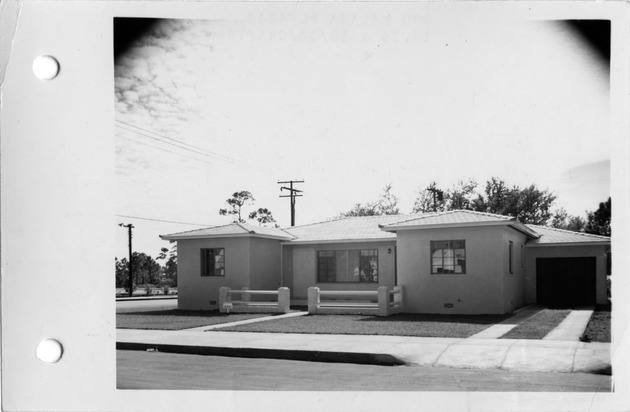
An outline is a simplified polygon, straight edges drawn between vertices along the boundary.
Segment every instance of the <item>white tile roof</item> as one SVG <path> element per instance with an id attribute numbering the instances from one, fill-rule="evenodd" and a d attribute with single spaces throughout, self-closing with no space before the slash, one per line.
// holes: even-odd
<path id="1" fill-rule="evenodd" d="M 547 227 L 527 224 L 526 226 L 532 230 L 540 234 L 540 238 L 529 241 L 528 244 L 536 245 L 537 244 L 562 244 L 573 243 L 577 244 L 582 243 L 596 243 L 609 244 L 611 240 L 610 237 L 596 235 Z"/>
<path id="2" fill-rule="evenodd" d="M 514 221 L 513 217 L 487 213 L 478 212 L 466 210 L 455 210 L 435 213 L 426 213 L 421 215 L 417 215 L 409 219 L 391 223 L 384 226 L 385 230 L 388 227 L 405 227 L 431 225 L 456 224 L 469 223 L 499 222 Z"/>
<path id="3" fill-rule="evenodd" d="M 312 224 L 287 228 L 286 231 L 297 238 L 290 243 L 311 242 L 327 242 L 336 241 L 361 240 L 395 239 L 396 234 L 388 232 L 382 231 L 379 226 L 385 224 L 407 219 L 418 215 L 380 215 L 378 216 L 348 217 Z"/>
<path id="4" fill-rule="evenodd" d="M 270 228 L 262 226 L 255 226 L 245 223 L 230 223 L 230 224 L 205 228 L 161 236 L 162 239 L 169 240 L 177 240 L 191 238 L 229 237 L 251 235 L 261 237 L 274 238 L 288 240 L 293 237 L 282 229 L 274 228 Z"/>
<path id="5" fill-rule="evenodd" d="M 462 210 L 443 212 L 406 215 L 385 215 L 342 218 L 283 229 L 249 225 L 245 223 L 234 223 L 161 236 L 162 239 L 171 240 L 247 236 L 254 236 L 289 241 L 293 243 L 324 243 L 354 241 L 394 240 L 396 236 L 396 229 L 408 229 L 416 227 L 439 225 L 455 226 L 464 225 L 505 223 L 527 234 L 532 238 L 527 244 L 534 245 L 596 243 L 609 244 L 611 238 L 535 225 L 524 225 L 508 216 Z"/>

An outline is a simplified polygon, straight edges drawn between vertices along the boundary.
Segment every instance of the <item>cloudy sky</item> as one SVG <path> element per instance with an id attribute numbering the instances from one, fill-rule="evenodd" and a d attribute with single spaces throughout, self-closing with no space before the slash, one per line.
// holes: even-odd
<path id="1" fill-rule="evenodd" d="M 389 182 L 404 213 L 410 212 L 419 189 L 434 181 L 446 189 L 460 179 L 474 178 L 481 184 L 493 175 L 520 186 L 534 183 L 559 195 L 555 205 L 580 216 L 610 196 L 609 87 L 608 66 L 564 24 L 548 21 L 497 21 L 453 18 L 446 21 L 416 15 L 339 15 L 317 16 L 248 15 L 234 20 L 161 20 L 115 59 L 117 220 L 134 224 L 134 249 L 154 255 L 165 245 L 157 235 L 230 222 L 217 213 L 232 192 L 247 189 L 255 195 L 255 207 L 268 207 L 282 227 L 290 225 L 289 200 L 280 196 L 278 180 L 303 179 L 304 196 L 297 200 L 297 224 L 304 224 L 332 218 L 357 203 L 374 200 Z M 116 256 L 127 256 L 126 229 L 118 230 Z"/>

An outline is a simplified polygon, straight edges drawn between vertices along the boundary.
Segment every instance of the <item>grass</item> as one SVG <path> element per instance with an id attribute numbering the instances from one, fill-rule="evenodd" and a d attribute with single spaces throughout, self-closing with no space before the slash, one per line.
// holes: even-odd
<path id="1" fill-rule="evenodd" d="M 541 339 L 562 322 L 571 311 L 569 310 L 563 310 L 543 309 L 543 310 L 520 324 L 501 337 L 504 339 Z"/>
<path id="2" fill-rule="evenodd" d="M 598 305 L 590 318 L 584 333 L 580 339 L 585 342 L 611 342 L 611 305 Z"/>
<path id="3" fill-rule="evenodd" d="M 387 317 L 380 317 L 357 315 L 309 315 L 293 318 L 288 318 L 219 329 L 224 331 L 287 333 L 324 334 L 378 335 L 460 338 L 466 338 L 485 329 L 490 326 L 509 317 L 508 315 L 433 315 L 411 314 L 399 314 Z"/>
<path id="4" fill-rule="evenodd" d="M 166 310 L 146 312 L 116 313 L 116 327 L 124 329 L 146 329 L 169 330 L 179 330 L 231 322 L 267 316 L 270 314 L 223 314 L 218 311 L 193 311 L 172 309 L 174 310 Z"/>

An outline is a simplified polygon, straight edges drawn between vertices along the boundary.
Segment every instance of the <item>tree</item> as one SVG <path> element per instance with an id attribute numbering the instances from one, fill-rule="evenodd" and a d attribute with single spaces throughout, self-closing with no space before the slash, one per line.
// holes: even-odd
<path id="1" fill-rule="evenodd" d="M 134 277 L 133 282 L 134 286 L 146 284 L 159 284 L 163 271 L 160 265 L 150 256 L 145 254 L 145 253 L 133 252 L 132 256 L 133 276 Z M 115 257 L 116 273 L 116 287 L 128 287 L 129 275 L 127 258 L 123 258 L 119 260 Z"/>
<path id="2" fill-rule="evenodd" d="M 244 205 L 252 202 L 255 200 L 252 195 L 250 191 L 242 191 L 233 193 L 232 197 L 226 200 L 227 205 L 228 203 L 229 208 L 219 210 L 219 215 L 232 215 L 234 218 L 234 222 L 245 223 L 245 221 L 241 215 L 241 210 Z"/>
<path id="3" fill-rule="evenodd" d="M 259 225 L 261 225 L 269 223 L 274 223 L 276 222 L 271 212 L 266 208 L 258 208 L 257 210 L 250 213 L 249 215 L 249 219 L 258 221 Z"/>
<path id="4" fill-rule="evenodd" d="M 551 216 L 550 208 L 557 196 L 547 190 L 540 190 L 533 184 L 519 191 L 516 187 L 517 192 L 512 195 L 518 199 L 516 207 L 516 212 L 515 216 L 522 222 L 537 225 L 545 225 Z"/>
<path id="5" fill-rule="evenodd" d="M 226 200 L 229 208 L 219 210 L 219 214 L 224 216 L 229 215 L 233 215 L 233 222 L 238 223 L 246 223 L 246 221 L 243 217 L 243 207 L 248 204 L 252 204 L 255 200 L 251 192 L 247 191 L 234 192 L 232 197 Z M 258 225 L 262 225 L 276 222 L 270 210 L 262 207 L 251 212 L 247 215 L 248 219 L 258 221 Z"/>
<path id="6" fill-rule="evenodd" d="M 547 190 L 541 190 L 533 184 L 521 190 L 518 186 L 509 187 L 503 180 L 493 176 L 486 184 L 484 194 L 480 194 L 477 198 L 472 201 L 471 209 L 477 211 L 497 214 L 514 217 L 523 223 L 529 224 L 542 225 L 546 224 L 551 216 L 550 209 L 557 196 Z"/>
<path id="7" fill-rule="evenodd" d="M 132 259 L 132 263 L 134 278 L 134 284 L 138 285 L 151 284 L 158 284 L 160 279 L 161 269 L 160 265 L 150 256 L 141 252 L 133 252 Z"/>
<path id="8" fill-rule="evenodd" d="M 511 188 L 501 179 L 492 176 L 486 183 L 484 191 L 485 195 L 479 195 L 473 202 L 473 210 L 503 215 L 516 216 L 518 212 L 519 191 L 517 186 Z"/>
<path id="9" fill-rule="evenodd" d="M 579 216 L 569 215 L 563 207 L 554 211 L 551 217 L 551 221 L 549 222 L 549 226 L 555 228 L 573 231 L 578 232 L 585 232 L 586 220 Z"/>
<path id="10" fill-rule="evenodd" d="M 392 184 L 388 184 L 383 188 L 383 192 L 377 200 L 363 204 L 359 203 L 356 203 L 353 208 L 349 211 L 341 213 L 340 217 L 366 216 L 389 215 L 399 214 L 399 209 L 397 206 L 398 202 L 398 198 L 391 192 Z"/>
<path id="11" fill-rule="evenodd" d="M 470 210 L 473 208 L 473 204 L 476 193 L 477 182 L 471 179 L 467 181 L 459 180 L 453 187 L 451 190 L 446 193 L 447 201 L 446 210 Z"/>
<path id="12" fill-rule="evenodd" d="M 115 257 L 115 288 L 124 288 L 128 287 L 129 272 L 129 268 L 128 261 L 126 258 L 119 259 Z"/>
<path id="13" fill-rule="evenodd" d="M 356 203 L 353 208 L 349 211 L 341 213 L 340 216 L 343 217 L 366 216 L 375 216 L 380 214 L 378 208 L 378 202 L 372 202 L 364 204 Z"/>
<path id="14" fill-rule="evenodd" d="M 437 187 L 437 183 L 434 181 L 425 189 L 420 190 L 417 198 L 416 198 L 412 212 L 414 213 L 437 212 L 447 210 L 445 196 L 445 192 Z"/>
<path id="15" fill-rule="evenodd" d="M 170 286 L 177 286 L 177 245 L 174 245 L 170 251 L 168 248 L 163 247 L 160 254 L 156 260 L 164 260 L 165 262 L 163 266 L 163 273 L 165 278 L 163 282 L 168 284 Z"/>
<path id="16" fill-rule="evenodd" d="M 398 201 L 398 197 L 391 192 L 392 184 L 390 183 L 385 186 L 381 195 L 379 199 L 377 207 L 379 214 L 384 215 L 395 215 L 399 214 Z"/>
<path id="17" fill-rule="evenodd" d="M 611 200 L 610 196 L 606 202 L 600 202 L 597 210 L 589 212 L 587 212 L 587 221 L 585 231 L 588 233 L 606 236 L 611 236 Z"/>

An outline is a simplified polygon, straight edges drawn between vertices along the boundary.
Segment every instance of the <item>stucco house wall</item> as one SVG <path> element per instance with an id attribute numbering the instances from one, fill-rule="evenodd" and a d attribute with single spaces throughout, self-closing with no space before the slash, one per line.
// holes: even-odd
<path id="1" fill-rule="evenodd" d="M 178 240 L 178 308 L 189 310 L 203 310 L 216 309 L 218 305 L 220 287 L 228 287 L 238 289 L 244 286 L 250 287 L 250 238 L 246 237 L 237 238 Z M 201 276 L 201 252 L 202 248 L 225 248 L 225 276 Z"/>
<path id="2" fill-rule="evenodd" d="M 281 244 L 279 240 L 252 237 L 250 240 L 250 283 L 249 288 L 257 290 L 272 290 L 280 287 L 281 254 L 280 253 Z"/>
<path id="3" fill-rule="evenodd" d="M 526 235 L 510 228 L 503 228 L 503 313 L 511 312 L 525 305 L 525 275 L 524 246 L 527 240 Z M 509 252 L 509 242 L 512 241 L 512 273 L 510 273 Z"/>
<path id="4" fill-rule="evenodd" d="M 293 278 L 293 247 L 288 246 L 283 244 L 281 250 L 282 256 L 281 279 L 281 286 L 286 287 L 290 289 L 292 298 L 294 294 L 293 285 L 294 285 Z"/>
<path id="5" fill-rule="evenodd" d="M 596 302 L 599 304 L 607 304 L 606 280 L 607 264 L 607 251 L 611 247 L 606 245 L 555 245 L 551 246 L 533 245 L 526 245 L 526 304 L 536 303 L 536 258 L 543 258 L 574 257 L 596 257 Z"/>
<path id="6" fill-rule="evenodd" d="M 505 304 L 502 298 L 504 284 L 503 279 L 506 268 L 506 256 L 507 250 L 504 231 L 511 230 L 501 226 L 446 228 L 402 230 L 397 232 L 398 242 L 398 282 L 404 286 L 405 311 L 412 313 L 459 314 L 501 314 L 505 312 Z M 430 242 L 440 240 L 466 240 L 466 274 L 431 274 L 431 249 Z"/>
<path id="7" fill-rule="evenodd" d="M 297 245 L 285 246 L 285 254 L 291 254 L 293 258 L 289 269 L 284 271 L 284 276 L 292 275 L 292 299 L 299 300 L 307 300 L 307 288 L 315 286 L 323 290 L 375 290 L 380 286 L 395 286 L 396 254 L 396 241 L 384 241 L 382 242 L 374 242 L 322 244 Z M 341 283 L 317 282 L 317 251 L 346 250 L 361 250 L 364 249 L 378 249 L 378 282 L 349 282 Z"/>

